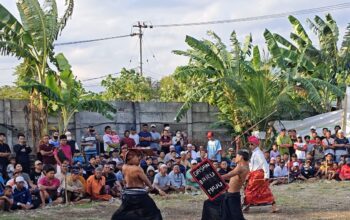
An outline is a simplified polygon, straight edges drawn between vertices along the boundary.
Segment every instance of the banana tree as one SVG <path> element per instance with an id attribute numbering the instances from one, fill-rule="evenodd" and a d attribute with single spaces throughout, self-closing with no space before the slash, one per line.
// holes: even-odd
<path id="1" fill-rule="evenodd" d="M 338 49 L 337 45 L 339 33 L 336 23 L 329 13 L 324 20 L 317 15 L 313 20 L 307 20 L 311 30 L 315 33 L 318 39 L 318 47 L 313 45 L 313 43 L 299 20 L 292 16 L 289 16 L 289 20 L 292 26 L 294 31 L 290 34 L 291 42 L 276 33 L 272 34 L 269 30 L 265 30 L 264 35 L 269 51 L 276 66 L 280 69 L 285 80 L 288 84 L 294 86 L 296 90 L 308 100 L 309 104 L 313 106 L 319 113 L 331 111 L 332 102 L 337 100 L 339 108 L 345 91 L 345 82 L 349 77 L 349 57 L 347 54 L 349 42 L 349 35 L 345 36 L 341 50 Z"/>
<path id="2" fill-rule="evenodd" d="M 249 127 L 262 119 L 276 109 L 280 111 L 281 101 L 290 102 L 288 94 L 284 92 L 282 84 L 278 83 L 278 77 L 273 75 L 270 67 L 266 63 L 262 61 L 258 47 L 252 45 L 252 37 L 248 34 L 242 46 L 238 41 L 235 32 L 232 32 L 230 39 L 231 43 L 231 49 L 229 52 L 218 36 L 212 32 L 207 33 L 214 39 L 214 43 L 208 40 L 198 40 L 189 36 L 186 37 L 186 42 L 191 49 L 184 51 L 174 51 L 175 54 L 182 55 L 189 57 L 189 61 L 188 65 L 177 68 L 174 76 L 179 80 L 186 82 L 192 82 L 186 93 L 186 101 L 177 114 L 177 120 L 180 120 L 192 103 L 198 101 L 204 101 L 217 107 L 220 112 L 219 116 L 220 124 L 228 125 L 234 133 L 240 132 L 245 128 Z M 263 122 L 259 126 L 263 131 L 267 124 Z M 273 117 L 279 114 L 276 113 Z"/>
<path id="3" fill-rule="evenodd" d="M 17 0 L 16 4 L 20 15 L 20 21 L 15 18 L 1 3 L 0 6 L 0 55 L 13 56 L 23 60 L 22 64 L 23 72 L 31 76 L 31 80 L 36 80 L 40 85 L 45 85 L 47 74 L 50 69 L 49 65 L 54 56 L 53 50 L 55 41 L 66 25 L 68 19 L 72 16 L 74 3 L 74 0 L 65 0 L 66 8 L 63 15 L 59 18 L 56 0 L 46 0 L 42 1 L 36 0 Z M 31 102 L 32 126 L 32 131 L 36 131 L 35 124 L 39 125 L 39 135 L 45 134 L 47 129 L 47 104 L 39 90 L 33 89 L 30 96 Z M 36 110 L 40 114 L 36 117 L 33 116 Z M 34 132 L 33 135 L 34 144 L 37 136 Z M 38 122 L 36 124 L 34 120 Z"/>
<path id="4" fill-rule="evenodd" d="M 23 89 L 29 90 L 36 89 L 44 95 L 49 106 L 53 112 L 57 114 L 58 120 L 58 126 L 61 133 L 67 130 L 70 121 L 75 113 L 82 111 L 98 112 L 110 119 L 114 119 L 112 113 L 116 112 L 115 108 L 109 103 L 99 100 L 94 99 L 95 94 L 88 92 L 86 92 L 82 86 L 81 82 L 76 80 L 71 70 L 71 66 L 66 59 L 63 54 L 58 54 L 55 58 L 55 63 L 59 74 L 51 73 L 47 74 L 45 86 L 35 81 L 31 81 L 28 85 L 22 86 Z"/>

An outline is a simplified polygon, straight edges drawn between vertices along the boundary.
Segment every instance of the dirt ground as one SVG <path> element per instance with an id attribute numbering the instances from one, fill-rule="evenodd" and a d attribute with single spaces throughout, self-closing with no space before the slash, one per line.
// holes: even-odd
<path id="1" fill-rule="evenodd" d="M 290 219 L 350 219 L 350 182 L 323 181 L 312 183 L 294 183 L 287 185 L 274 186 L 272 189 L 277 200 L 280 212 L 275 214 L 270 214 L 270 207 L 252 207 L 249 214 L 245 214 L 246 219 L 250 220 L 271 219 L 279 219 L 283 220 Z M 61 220 L 70 219 L 109 219 L 120 204 L 120 200 L 112 204 L 104 203 L 89 203 L 72 206 L 59 206 L 27 211 L 19 211 L 12 213 L 0 213 L 0 219 L 22 220 L 39 219 Z M 203 202 L 207 197 L 204 195 L 194 196 L 186 195 L 172 195 L 167 198 L 153 197 L 161 210 L 164 220 L 197 220 L 201 218 L 201 214 Z"/>

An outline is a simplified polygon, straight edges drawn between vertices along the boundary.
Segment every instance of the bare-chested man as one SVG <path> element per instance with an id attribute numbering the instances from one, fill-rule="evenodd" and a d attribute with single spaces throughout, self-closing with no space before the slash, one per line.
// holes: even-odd
<path id="1" fill-rule="evenodd" d="M 113 214 L 112 219 L 113 220 L 161 220 L 162 218 L 160 211 L 157 207 L 154 201 L 148 196 L 145 186 L 149 186 L 149 191 L 153 190 L 152 184 L 144 173 L 141 167 L 139 166 L 141 158 L 141 152 L 136 149 L 130 149 L 125 155 L 125 165 L 123 165 L 122 170 L 126 184 L 126 187 L 123 192 L 122 199 L 122 203 L 118 210 Z"/>
<path id="2" fill-rule="evenodd" d="M 221 177 L 226 180 L 230 179 L 229 184 L 229 188 L 227 192 L 219 197 L 213 201 L 205 201 L 202 216 L 202 220 L 212 219 L 229 220 L 244 220 L 242 211 L 241 204 L 240 190 L 244 183 L 249 172 L 249 153 L 243 150 L 239 150 L 235 159 L 237 165 L 235 169 Z"/>

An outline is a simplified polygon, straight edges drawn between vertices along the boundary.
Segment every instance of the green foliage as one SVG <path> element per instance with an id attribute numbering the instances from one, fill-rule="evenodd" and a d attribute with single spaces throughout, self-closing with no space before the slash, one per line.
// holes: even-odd
<path id="1" fill-rule="evenodd" d="M 0 99 L 11 99 L 28 100 L 29 98 L 29 93 L 28 93 L 22 89 L 16 86 L 10 86 L 6 85 L 1 87 L 0 88 Z"/>
<path id="2" fill-rule="evenodd" d="M 149 101 L 154 99 L 157 95 L 157 91 L 152 84 L 151 79 L 142 76 L 138 74 L 134 69 L 128 70 L 127 71 L 124 67 L 121 71 L 120 76 L 114 77 L 110 75 L 104 80 L 103 80 L 101 84 L 107 90 L 102 94 L 103 100 L 111 100 L 132 101 Z"/>
<path id="3" fill-rule="evenodd" d="M 181 82 L 177 80 L 172 76 L 174 75 L 170 75 L 162 78 L 160 81 L 159 96 L 160 96 L 159 100 L 163 102 L 181 102 L 185 101 L 185 92 L 187 87 L 186 83 Z"/>

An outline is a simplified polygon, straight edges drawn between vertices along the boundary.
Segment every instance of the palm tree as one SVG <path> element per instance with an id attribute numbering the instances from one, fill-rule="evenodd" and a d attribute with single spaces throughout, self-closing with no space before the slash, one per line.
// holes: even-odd
<path id="1" fill-rule="evenodd" d="M 36 81 L 32 80 L 27 83 L 28 84 L 20 87 L 26 90 L 36 90 L 43 94 L 47 102 L 49 107 L 53 112 L 57 113 L 59 132 L 67 131 L 69 123 L 76 112 L 85 111 L 98 112 L 110 119 L 114 119 L 111 114 L 116 112 L 115 108 L 110 104 L 101 100 L 95 99 L 95 94 L 85 91 L 80 81 L 76 81 L 72 72 L 71 67 L 63 54 L 58 54 L 55 58 L 55 63 L 60 74 L 51 73 L 47 75 L 45 85 L 41 84 Z"/>
<path id="2" fill-rule="evenodd" d="M 319 112 L 327 112 L 331 110 L 332 102 L 337 100 L 339 109 L 340 102 L 344 96 L 345 89 L 345 81 L 349 76 L 349 65 L 348 46 L 350 42 L 348 33 L 345 37 L 340 51 L 337 45 L 339 33 L 336 23 L 329 13 L 324 20 L 317 15 L 313 20 L 307 20 L 311 30 L 315 33 L 318 39 L 318 47 L 314 46 L 310 38 L 299 20 L 292 16 L 288 16 L 294 30 L 290 35 L 292 43 L 278 34 L 272 34 L 269 30 L 265 30 L 264 34 L 268 47 L 270 53 L 275 64 L 281 71 L 282 75 L 289 84 L 294 86 L 301 95 L 302 93 L 312 106 Z"/>
<path id="3" fill-rule="evenodd" d="M 14 56 L 23 60 L 22 67 L 27 76 L 31 76 L 31 79 L 36 81 L 40 84 L 45 85 L 47 74 L 50 70 L 49 63 L 52 63 L 54 56 L 54 42 L 65 27 L 68 19 L 72 16 L 74 3 L 74 0 L 64 0 L 67 7 L 62 17 L 59 17 L 56 2 L 55 0 L 44 0 L 41 5 L 38 0 L 17 0 L 17 8 L 20 15 L 21 21 L 18 20 L 0 3 L 0 54 L 5 55 Z M 46 133 L 47 127 L 47 106 L 40 92 L 34 89 L 31 93 L 31 106 L 33 138 L 35 143 L 36 134 L 35 133 L 35 124 L 34 120 L 38 121 L 40 135 Z M 34 117 L 34 106 L 36 106 L 39 114 L 38 117 Z"/>
<path id="4" fill-rule="evenodd" d="M 178 67 L 175 72 L 175 78 L 191 84 L 186 93 L 186 101 L 179 111 L 176 118 L 179 121 L 193 102 L 200 101 L 205 101 L 212 105 L 217 106 L 220 112 L 219 118 L 221 123 L 229 126 L 235 132 L 239 132 L 257 122 L 275 110 L 282 110 L 279 104 L 286 101 L 290 98 L 284 90 L 282 85 L 275 82 L 279 80 L 277 75 L 273 75 L 267 63 L 262 61 L 258 47 L 252 45 L 252 39 L 251 35 L 247 36 L 243 46 L 238 42 L 235 31 L 231 35 L 231 49 L 229 52 L 218 36 L 212 32 L 207 32 L 214 39 L 214 43 L 208 40 L 198 40 L 189 36 L 186 37 L 186 42 L 192 48 L 186 51 L 174 51 L 175 54 L 189 56 L 189 63 L 185 66 Z M 258 125 L 260 129 L 265 129 L 270 118 Z"/>

